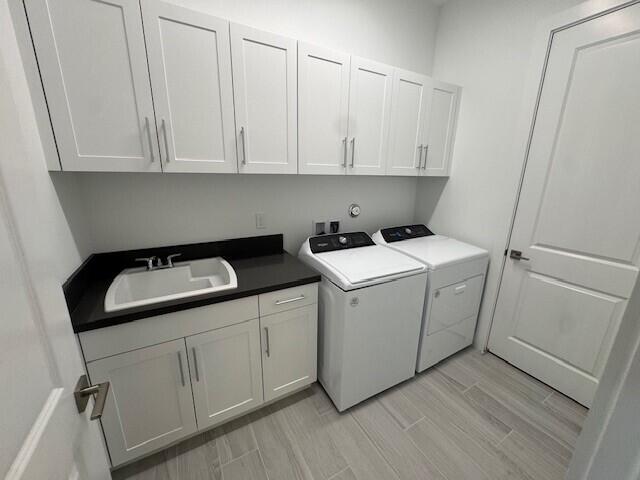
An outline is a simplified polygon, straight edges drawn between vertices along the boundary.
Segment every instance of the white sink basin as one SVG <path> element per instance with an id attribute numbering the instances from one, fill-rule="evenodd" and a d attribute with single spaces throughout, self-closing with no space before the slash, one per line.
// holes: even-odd
<path id="1" fill-rule="evenodd" d="M 216 257 L 185 262 L 177 262 L 174 267 L 148 271 L 145 267 L 127 269 L 122 271 L 113 281 L 106 294 L 105 301 L 105 311 L 109 312 L 166 301 L 237 288 L 237 278 L 235 272 L 229 263 L 220 257 Z"/>

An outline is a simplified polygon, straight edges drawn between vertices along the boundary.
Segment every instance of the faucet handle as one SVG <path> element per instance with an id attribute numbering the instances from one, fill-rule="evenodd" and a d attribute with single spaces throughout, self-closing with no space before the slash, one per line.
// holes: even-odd
<path id="1" fill-rule="evenodd" d="M 147 270 L 152 270 L 154 267 L 153 261 L 156 260 L 156 256 L 154 256 L 150 257 L 136 258 L 135 261 L 143 261 L 147 263 Z"/>
<path id="2" fill-rule="evenodd" d="M 182 255 L 182 253 L 174 253 L 167 256 L 166 261 L 166 263 L 167 267 L 171 268 L 174 266 L 173 262 L 173 258 L 178 257 Z"/>

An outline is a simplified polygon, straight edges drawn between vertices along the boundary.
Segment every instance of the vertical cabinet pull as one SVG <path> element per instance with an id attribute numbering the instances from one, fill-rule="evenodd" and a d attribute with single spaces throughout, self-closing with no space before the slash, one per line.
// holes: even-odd
<path id="1" fill-rule="evenodd" d="M 421 168 L 422 160 L 423 145 L 419 145 L 418 147 L 419 155 L 419 160 L 417 165 L 416 168 L 419 169 Z"/>
<path id="2" fill-rule="evenodd" d="M 170 159 L 169 155 L 168 136 L 165 119 L 163 117 L 161 120 L 164 139 L 165 149 L 166 159 L 166 163 L 169 163 Z"/>
<path id="3" fill-rule="evenodd" d="M 183 367 L 183 363 L 182 359 L 181 352 L 177 352 L 178 358 L 179 367 L 181 379 L 181 382 L 183 387 L 186 386 L 185 379 L 184 371 Z"/>
<path id="4" fill-rule="evenodd" d="M 151 134 L 150 127 L 149 117 L 145 116 L 145 126 L 147 134 L 149 144 L 150 152 L 150 160 L 152 164 L 155 160 L 153 150 L 153 146 Z"/>
<path id="5" fill-rule="evenodd" d="M 429 145 L 427 144 L 428 145 L 424 145 L 424 162 L 422 168 L 424 170 L 426 170 L 427 160 Z"/>
<path id="6" fill-rule="evenodd" d="M 244 126 L 240 128 L 240 133 L 242 149 L 242 164 L 246 166 L 247 160 L 246 144 L 245 137 L 245 130 Z"/>
<path id="7" fill-rule="evenodd" d="M 192 347 L 192 351 L 194 362 L 194 369 L 197 383 L 198 382 L 200 381 L 199 375 L 199 371 L 197 358 L 196 349 L 195 347 Z"/>
<path id="8" fill-rule="evenodd" d="M 265 334 L 265 352 L 267 357 L 270 357 L 270 346 L 269 331 L 268 327 L 266 327 L 264 328 Z"/>
<path id="9" fill-rule="evenodd" d="M 351 140 L 351 168 L 354 168 L 355 164 L 355 137 L 352 137 Z"/>
<path id="10" fill-rule="evenodd" d="M 343 151 L 343 168 L 347 169 L 347 137 L 345 137 L 342 139 Z"/>

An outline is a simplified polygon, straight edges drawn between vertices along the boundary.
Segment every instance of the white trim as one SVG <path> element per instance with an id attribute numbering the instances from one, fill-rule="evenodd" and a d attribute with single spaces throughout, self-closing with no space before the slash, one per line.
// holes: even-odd
<path id="1" fill-rule="evenodd" d="M 7 474 L 5 480 L 21 479 L 27 468 L 30 468 L 30 463 L 51 420 L 62 397 L 65 388 L 54 388 L 51 392 L 18 453 Z"/>
<path id="2" fill-rule="evenodd" d="M 504 252 L 508 251 L 515 221 L 518 205 L 526 171 L 528 156 L 540 98 L 542 91 L 553 35 L 562 30 L 607 14 L 634 4 L 640 2 L 640 0 L 590 0 L 543 20 L 538 24 L 534 38 L 534 44 L 525 87 L 525 93 L 518 122 L 517 136 L 522 142 L 517 148 L 518 155 L 523 161 L 516 195 L 510 220 L 510 225 L 505 241 Z M 483 352 L 488 350 L 489 341 L 503 279 L 507 256 L 504 255 L 499 266 L 498 286 L 493 299 L 489 325 L 485 338 L 480 342 Z"/>

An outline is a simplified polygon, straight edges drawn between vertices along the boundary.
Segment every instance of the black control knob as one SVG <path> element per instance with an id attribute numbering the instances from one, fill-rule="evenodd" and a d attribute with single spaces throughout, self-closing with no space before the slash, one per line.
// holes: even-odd
<path id="1" fill-rule="evenodd" d="M 341 245 L 346 245 L 348 240 L 347 239 L 345 236 L 340 236 L 339 235 L 338 240 Z"/>

